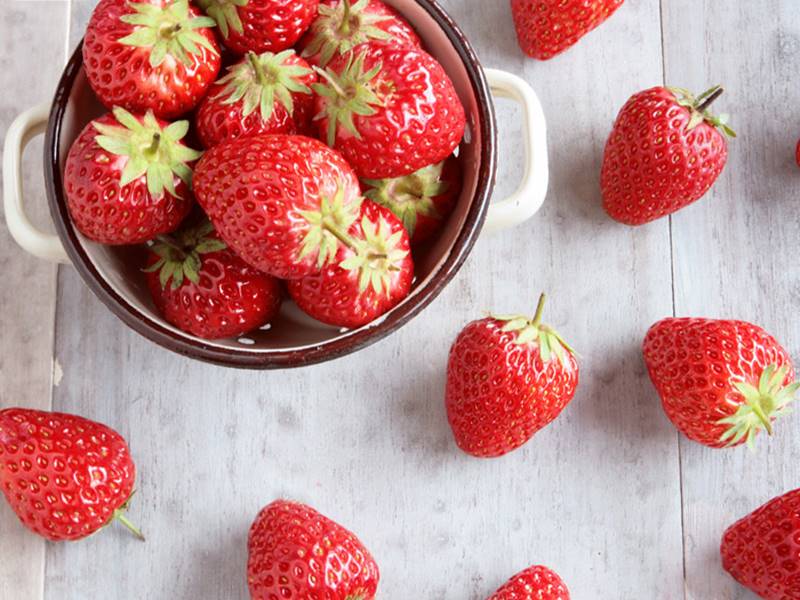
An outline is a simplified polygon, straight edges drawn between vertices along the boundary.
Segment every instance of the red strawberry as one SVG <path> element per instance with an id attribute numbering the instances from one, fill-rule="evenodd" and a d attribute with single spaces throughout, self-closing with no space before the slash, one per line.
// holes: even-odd
<path id="1" fill-rule="evenodd" d="M 254 53 L 248 53 L 247 58 L 229 68 L 227 75 L 215 83 L 199 108 L 196 119 L 198 134 L 204 146 L 209 148 L 223 141 L 246 135 L 270 133 L 295 133 L 299 129 L 305 131 L 310 129 L 313 115 L 314 99 L 310 87 L 318 79 L 310 67 L 290 49 L 279 54 L 265 53 L 259 56 Z"/>
<path id="2" fill-rule="evenodd" d="M 534 319 L 521 316 L 504 316 L 484 318 L 468 324 L 460 334 L 451 348 L 447 372 L 446 403 L 448 418 L 458 446 L 467 453 L 479 457 L 497 457 L 512 451 L 524 444 L 538 431 L 554 420 L 573 398 L 579 379 L 579 368 L 572 350 L 554 330 L 541 322 L 545 296 L 541 296 Z"/>
<path id="3" fill-rule="evenodd" d="M 155 118 L 151 112 L 143 116 L 135 116 L 117 107 L 112 114 L 104 115 L 86 126 L 70 149 L 65 166 L 64 183 L 70 215 L 76 226 L 84 235 L 98 242 L 108 244 L 131 244 L 144 242 L 160 234 L 175 230 L 193 204 L 189 189 L 192 173 L 189 165 L 201 155 L 180 142 L 189 129 L 187 120 L 168 124 Z"/>
<path id="4" fill-rule="evenodd" d="M 722 92 L 722 88 L 716 86 L 695 99 L 687 90 L 658 87 L 635 94 L 621 110 L 606 145 L 602 169 L 601 184 L 605 211 L 613 218 L 628 225 L 640 225 L 672 213 L 698 200 L 709 190 L 725 167 L 728 153 L 726 140 L 720 131 L 734 138 L 736 134 L 726 125 L 727 115 L 716 117 L 707 108 Z"/>
<path id="5" fill-rule="evenodd" d="M 271 321 L 276 315 L 281 305 L 282 289 L 278 280 L 249 266 L 235 254 L 214 234 L 212 226 L 208 222 L 184 228 L 172 239 L 162 238 L 150 248 L 147 272 L 148 286 L 157 307 L 166 320 L 181 329 L 204 339 L 216 339 L 240 336 Z"/>
<path id="6" fill-rule="evenodd" d="M 242 138 L 221 144 L 208 151 L 197 165 L 194 182 L 196 196 L 222 239 L 249 264 L 265 272 L 284 279 L 298 278 L 318 271 L 337 255 L 340 243 L 335 232 L 348 230 L 358 217 L 361 197 L 357 179 L 349 166 L 340 155 L 317 140 L 299 136 L 277 135 L 261 135 Z"/>
<path id="7" fill-rule="evenodd" d="M 624 0 L 511 0 L 512 13 L 521 49 L 529 56 L 542 60 L 547 60 L 565 51 L 577 43 L 581 38 L 604 22 L 623 4 Z"/>
<path id="8" fill-rule="evenodd" d="M 310 63 L 324 67 L 334 58 L 346 53 L 360 44 L 372 41 L 389 41 L 402 45 L 421 47 L 420 39 L 411 27 L 397 11 L 380 0 L 335 0 L 321 0 L 318 17 L 313 22 L 308 32 L 301 40 L 299 46 L 302 50 L 302 54 Z"/>
<path id="9" fill-rule="evenodd" d="M 134 487 L 135 467 L 125 440 L 115 431 L 106 426 L 78 416 L 19 408 L 0 409 L 0 488 L 14 511 L 24 525 L 36 533 L 52 541 L 70 541 L 87 537 L 116 519 L 143 540 L 142 534 L 124 516 Z"/>
<path id="10" fill-rule="evenodd" d="M 367 324 L 390 310 L 409 294 L 414 275 L 408 235 L 400 221 L 388 210 L 368 200 L 364 200 L 361 209 L 361 219 L 355 222 L 347 234 L 338 234 L 343 243 L 335 260 L 331 262 L 319 273 L 288 282 L 289 293 L 300 309 L 321 322 L 340 327 L 354 328 Z"/>
<path id="11" fill-rule="evenodd" d="M 125 0 L 101 0 L 92 14 L 83 43 L 83 62 L 90 84 L 101 101 L 109 108 L 121 106 L 134 112 L 153 110 L 157 117 L 173 118 L 188 112 L 197 105 L 215 79 L 220 67 L 219 48 L 211 28 L 214 22 L 184 0 L 143 0 L 136 2 Z"/>
<path id="12" fill-rule="evenodd" d="M 366 187 L 365 196 L 392 211 L 403 223 L 410 236 L 413 245 L 418 245 L 427 241 L 440 230 L 454 208 L 461 190 L 462 178 L 460 163 L 454 155 L 445 161 L 426 167 L 410 175 L 391 179 L 374 180 L 368 179 L 361 181 Z"/>
<path id="13" fill-rule="evenodd" d="M 567 587 L 556 573 L 544 566 L 532 566 L 514 576 L 491 596 L 488 600 L 569 600 L 570 596 Z"/>
<path id="14" fill-rule="evenodd" d="M 239 54 L 250 52 L 262 53 L 267 51 L 278 52 L 292 47 L 300 38 L 317 15 L 319 0 L 198 0 L 198 4 L 217 22 L 225 44 L 230 49 Z"/>
<path id="15" fill-rule="evenodd" d="M 773 421 L 783 413 L 800 385 L 794 383 L 794 370 L 790 357 L 774 338 L 757 326 L 741 321 L 688 318 L 668 318 L 654 324 L 647 333 L 643 345 L 644 358 L 652 381 L 658 392 L 667 416 L 685 436 L 709 447 L 720 448 L 747 443 L 752 446 L 756 435 L 763 429 L 771 434 Z"/>
<path id="16" fill-rule="evenodd" d="M 325 76 L 327 83 L 315 84 L 320 134 L 348 160 L 359 177 L 374 179 L 391 178 L 410 174 L 422 168 L 445 160 L 461 142 L 465 127 L 465 113 L 451 81 L 437 61 L 421 49 L 399 46 L 384 42 L 371 42 L 331 61 Z"/>
<path id="17" fill-rule="evenodd" d="M 800 489 L 796 489 L 772 500 L 737 522 L 727 529 L 722 537 L 721 552 L 723 568 L 741 584 L 765 600 L 800 600 L 800 524 Z"/>
<path id="18" fill-rule="evenodd" d="M 373 600 L 379 583 L 379 569 L 369 551 L 354 534 L 306 505 L 279 499 L 265 507 L 258 515 L 249 532 L 247 578 L 252 600 L 302 599 L 327 600 Z"/>

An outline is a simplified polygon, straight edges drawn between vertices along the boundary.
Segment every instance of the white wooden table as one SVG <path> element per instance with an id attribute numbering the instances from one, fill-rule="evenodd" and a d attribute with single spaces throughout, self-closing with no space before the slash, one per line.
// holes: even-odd
<path id="1" fill-rule="evenodd" d="M 665 315 L 728 316 L 755 321 L 777 335 L 800 359 L 800 171 L 793 163 L 793 145 L 800 132 L 800 1 L 724 2 L 720 0 L 630 0 L 609 22 L 566 54 L 545 64 L 525 59 L 517 49 L 507 1 L 445 0 L 444 4 L 470 37 L 485 65 L 517 72 L 537 88 L 548 116 L 553 181 L 545 207 L 530 223 L 509 234 L 481 239 L 461 273 L 434 304 L 399 333 L 358 354 L 321 366 L 286 372 L 237 372 L 190 361 L 155 347 L 123 326 L 93 297 L 70 266 L 56 269 L 25 255 L 0 228 L 0 407 L 19 405 L 75 412 L 108 423 L 129 438 L 139 469 L 137 496 L 130 514 L 148 535 L 143 545 L 119 527 L 75 544 L 45 544 L 22 528 L 4 503 L 0 503 L 0 599 L 9 600 L 246 598 L 245 543 L 248 525 L 260 507 L 281 495 L 306 501 L 359 533 L 383 567 L 380 596 L 385 599 L 483 600 L 512 573 L 532 563 L 550 564 L 565 578 L 576 600 L 721 600 L 750 598 L 721 569 L 717 548 L 725 526 L 780 492 L 799 486 L 800 416 L 787 417 L 772 440 L 761 439 L 758 450 L 711 451 L 679 437 L 662 412 L 641 360 L 639 345 L 648 325 Z M 442 400 L 447 349 L 462 324 L 486 311 L 530 311 L 541 289 L 552 295 L 548 317 L 581 353 L 582 379 L 576 398 L 564 415 L 519 452 L 487 463 L 461 455 L 451 441 Z M 730 164 L 709 197 L 672 217 L 635 230 L 609 221 L 599 203 L 599 174 L 602 149 L 616 111 L 633 92 L 664 82 L 700 90 L 719 81 L 729 90 L 718 105 L 731 113 L 740 138 L 731 144 Z M 1 0 L 0 22 L 0 133 L 20 110 L 50 97 L 65 59 L 80 37 L 95 0 Z M 511 105 L 499 104 L 502 149 L 498 196 L 513 189 L 520 164 L 519 121 Z M 38 146 L 29 152 L 27 190 L 40 197 L 42 222 L 46 221 Z"/>

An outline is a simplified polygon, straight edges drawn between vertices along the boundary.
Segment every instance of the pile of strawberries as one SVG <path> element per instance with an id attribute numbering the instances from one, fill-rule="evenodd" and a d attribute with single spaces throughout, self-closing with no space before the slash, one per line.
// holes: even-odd
<path id="1" fill-rule="evenodd" d="M 268 324 L 278 312 L 285 290 L 303 311 L 328 325 L 350 328 L 366 325 L 407 297 L 414 281 L 413 251 L 434 237 L 451 211 L 461 188 L 461 171 L 455 153 L 465 131 L 465 113 L 450 79 L 400 14 L 379 0 L 270 0 L 100 0 L 88 25 L 83 46 L 84 67 L 93 90 L 110 112 L 88 124 L 70 149 L 63 179 L 73 224 L 89 239 L 111 245 L 147 244 L 149 258 L 142 264 L 155 305 L 168 322 L 206 340 L 238 336 Z M 197 141 L 206 152 L 192 149 Z"/>

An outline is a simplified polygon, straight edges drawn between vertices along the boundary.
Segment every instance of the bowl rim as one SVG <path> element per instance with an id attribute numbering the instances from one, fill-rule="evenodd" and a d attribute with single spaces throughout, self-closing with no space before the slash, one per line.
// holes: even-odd
<path id="1" fill-rule="evenodd" d="M 69 259 L 89 288 L 112 312 L 134 331 L 160 346 L 184 356 L 227 367 L 254 369 L 277 369 L 305 366 L 332 360 L 357 351 L 384 338 L 408 322 L 432 302 L 452 279 L 464 263 L 480 233 L 487 214 L 497 170 L 496 127 L 494 107 L 490 89 L 479 60 L 465 35 L 436 0 L 414 0 L 431 16 L 453 45 L 463 64 L 477 102 L 480 119 L 481 154 L 475 194 L 462 228 L 446 258 L 411 301 L 397 306 L 376 325 L 369 324 L 312 347 L 253 351 L 246 348 L 237 349 L 225 348 L 184 337 L 145 317 L 101 275 L 87 255 L 71 223 L 63 190 L 60 143 L 63 119 L 74 83 L 82 67 L 82 39 L 77 46 L 62 74 L 55 93 L 47 125 L 44 148 L 44 164 L 45 184 L 49 207 L 56 231 L 63 243 Z"/>

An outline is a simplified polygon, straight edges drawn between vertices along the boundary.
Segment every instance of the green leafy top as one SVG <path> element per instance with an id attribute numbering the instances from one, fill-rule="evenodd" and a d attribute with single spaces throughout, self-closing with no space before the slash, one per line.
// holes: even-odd
<path id="1" fill-rule="evenodd" d="M 137 26 L 132 33 L 118 40 L 121 44 L 151 48 L 149 62 L 153 68 L 159 67 L 168 54 L 186 65 L 192 64 L 188 54 L 196 55 L 201 53 L 200 45 L 215 55 L 219 53 L 208 39 L 195 29 L 215 26 L 214 20 L 209 17 L 190 17 L 188 0 L 176 0 L 164 8 L 157 5 L 146 3 L 128 3 L 135 12 L 120 17 L 123 22 Z"/>
<path id="2" fill-rule="evenodd" d="M 773 432 L 772 421 L 790 411 L 788 407 L 800 387 L 800 383 L 796 382 L 787 386 L 783 385 L 789 369 L 787 365 L 779 369 L 773 364 L 764 369 L 759 379 L 757 387 L 747 382 L 739 382 L 735 384 L 737 391 L 744 397 L 744 401 L 732 416 L 719 420 L 718 424 L 731 425 L 721 436 L 720 441 L 727 442 L 728 446 L 734 446 L 744 440 L 750 448 L 754 450 L 754 437 L 763 428 L 770 436 Z"/>
<path id="3" fill-rule="evenodd" d="M 347 232 L 359 216 L 361 204 L 360 200 L 344 204 L 344 184 L 340 183 L 333 198 L 329 200 L 326 196 L 321 199 L 319 210 L 307 210 L 298 212 L 308 222 L 309 228 L 303 240 L 299 256 L 300 260 L 315 253 L 317 257 L 317 266 L 321 269 L 336 257 L 340 242 L 351 247 L 352 242 Z"/>
<path id="4" fill-rule="evenodd" d="M 185 278 L 195 284 L 199 283 L 199 274 L 202 264 L 201 255 L 223 250 L 227 247 L 224 242 L 210 235 L 215 231 L 212 225 L 209 221 L 205 221 L 199 225 L 192 227 L 186 227 L 177 233 L 174 237 L 160 236 L 150 249 L 161 258 L 143 271 L 148 272 L 159 272 L 159 280 L 163 290 L 167 285 L 171 279 L 171 289 L 176 290 L 184 283 Z"/>
<path id="5" fill-rule="evenodd" d="M 357 0 L 351 7 L 351 0 L 343 0 L 334 5 L 320 4 L 318 18 L 314 21 L 310 29 L 311 41 L 303 51 L 302 56 L 309 57 L 319 54 L 319 64 L 324 68 L 337 55 L 344 54 L 359 45 L 374 40 L 392 40 L 392 35 L 376 25 L 393 17 L 371 13 L 366 10 L 369 0 Z"/>
<path id="6" fill-rule="evenodd" d="M 363 232 L 363 239 L 355 240 L 353 246 L 355 253 L 340 263 L 341 268 L 350 271 L 358 271 L 359 281 L 359 291 L 362 293 L 371 287 L 376 294 L 384 293 L 389 297 L 391 293 L 391 274 L 400 270 L 400 265 L 410 252 L 399 247 L 405 233 L 401 230 L 392 233 L 390 223 L 381 216 L 377 225 L 364 216 L 361 222 L 361 228 Z"/>
<path id="7" fill-rule="evenodd" d="M 225 40 L 229 37 L 231 28 L 236 33 L 241 34 L 244 32 L 243 25 L 239 16 L 237 8 L 247 6 L 249 0 L 197 0 L 200 7 L 216 22 Z"/>
<path id="8" fill-rule="evenodd" d="M 160 197 L 165 190 L 177 198 L 174 182 L 175 174 L 187 184 L 191 186 L 192 172 L 187 163 L 198 159 L 202 154 L 186 146 L 179 141 L 187 134 L 189 127 L 189 121 L 177 121 L 162 128 L 152 111 L 148 111 L 141 121 L 121 107 L 115 107 L 112 113 L 121 126 L 110 125 L 94 121 L 93 126 L 99 133 L 95 139 L 99 146 L 112 154 L 129 157 L 121 175 L 120 186 L 123 187 L 142 176 L 146 175 L 148 191 L 153 197 Z"/>
<path id="9" fill-rule="evenodd" d="M 267 52 L 259 55 L 249 51 L 245 60 L 228 68 L 229 73 L 218 81 L 218 85 L 225 85 L 223 89 L 215 98 L 225 98 L 223 104 L 229 105 L 243 101 L 243 114 L 246 118 L 259 107 L 262 120 L 267 122 L 273 114 L 275 98 L 292 114 L 294 109 L 292 93 L 311 94 L 311 89 L 301 82 L 303 78 L 310 75 L 314 72 L 300 65 L 292 64 L 287 61 L 295 54 L 291 49 L 277 54 Z"/>
<path id="10" fill-rule="evenodd" d="M 691 130 L 695 128 L 704 121 L 709 123 L 720 130 L 726 135 L 732 138 L 736 138 L 736 133 L 728 124 L 730 116 L 726 114 L 715 115 L 709 109 L 712 103 L 724 93 L 724 89 L 720 85 L 716 85 L 700 95 L 696 97 L 689 91 L 683 88 L 672 87 L 668 88 L 674 95 L 679 105 L 688 108 L 692 114 L 686 130 Z"/>

